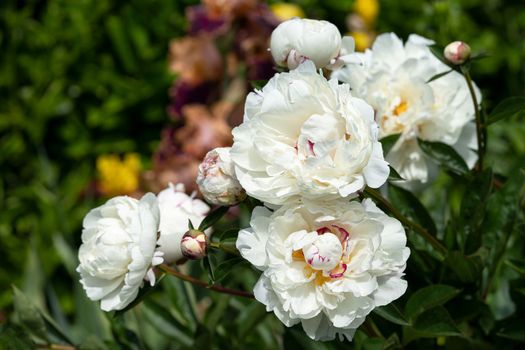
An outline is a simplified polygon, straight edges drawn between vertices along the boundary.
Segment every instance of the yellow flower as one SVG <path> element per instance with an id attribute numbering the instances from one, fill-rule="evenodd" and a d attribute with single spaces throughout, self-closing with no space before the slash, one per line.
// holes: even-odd
<path id="1" fill-rule="evenodd" d="M 134 153 L 128 153 L 121 159 L 118 155 L 110 154 L 102 155 L 97 158 L 96 164 L 98 176 L 98 183 L 100 191 L 105 195 L 112 196 L 130 194 L 138 189 L 139 181 L 139 174 L 141 167 L 140 158 L 138 154 Z"/>
<path id="2" fill-rule="evenodd" d="M 296 17 L 302 18 L 306 17 L 303 11 L 299 6 L 295 4 L 285 3 L 276 3 L 271 5 L 271 10 L 276 17 L 280 20 L 283 21 Z"/>
<path id="3" fill-rule="evenodd" d="M 379 4 L 378 0 L 357 0 L 354 5 L 354 12 L 360 16 L 367 24 L 368 26 L 372 26 L 375 22 L 377 18 L 379 11 Z"/>
<path id="4" fill-rule="evenodd" d="M 372 34 L 364 31 L 354 31 L 347 34 L 353 37 L 355 41 L 355 47 L 356 51 L 361 51 L 361 52 L 370 47 L 374 38 Z"/>

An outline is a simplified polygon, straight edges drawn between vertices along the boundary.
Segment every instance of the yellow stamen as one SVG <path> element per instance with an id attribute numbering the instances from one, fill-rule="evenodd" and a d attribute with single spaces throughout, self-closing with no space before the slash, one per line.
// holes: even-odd
<path id="1" fill-rule="evenodd" d="M 393 111 L 393 115 L 398 116 L 403 113 L 407 111 L 408 105 L 406 101 L 401 101 L 401 103 L 400 103 L 395 107 Z"/>
<path id="2" fill-rule="evenodd" d="M 305 261 L 304 254 L 302 250 L 292 251 L 292 256 L 293 260 L 298 261 Z"/>

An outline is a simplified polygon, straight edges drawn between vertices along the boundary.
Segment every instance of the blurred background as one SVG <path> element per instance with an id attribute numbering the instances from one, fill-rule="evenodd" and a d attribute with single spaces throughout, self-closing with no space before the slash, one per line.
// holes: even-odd
<path id="1" fill-rule="evenodd" d="M 95 304 L 87 300 L 78 283 L 76 251 L 80 243 L 81 221 L 89 209 L 103 202 L 110 196 L 125 194 L 137 196 L 146 191 L 159 191 L 169 182 L 185 182 L 188 192 L 194 189 L 193 179 L 200 160 L 209 149 L 231 144 L 231 128 L 241 121 L 244 96 L 276 72 L 266 50 L 271 31 L 281 20 L 297 16 L 328 20 L 355 37 L 359 51 L 366 49 L 377 33 L 391 31 L 406 39 L 409 34 L 415 33 L 431 38 L 443 46 L 454 40 L 464 40 L 477 52 L 486 52 L 488 57 L 473 64 L 473 77 L 483 92 L 483 105 L 488 111 L 506 96 L 524 96 L 525 70 L 525 2 L 517 0 L 382 1 L 300 0 L 286 2 L 245 0 L 186 0 L 116 1 L 94 0 L 2 0 L 0 6 L 0 324 L 7 321 L 13 309 L 13 284 L 49 315 L 78 343 L 92 335 L 101 340 L 119 334 L 114 325 L 110 326 Z M 525 157 L 525 123 L 516 119 L 493 126 L 489 136 L 489 160 L 500 174 L 506 175 L 512 168 L 511 159 Z M 144 340 L 151 349 L 169 343 L 170 339 L 191 345 L 191 336 L 201 326 L 183 325 L 183 317 L 172 316 L 183 326 L 165 324 L 151 313 L 146 316 L 158 326 Z M 181 294 L 182 285 L 175 282 L 165 288 Z M 273 345 L 272 341 L 262 337 L 263 344 Z M 254 281 L 244 281 L 247 289 Z"/>

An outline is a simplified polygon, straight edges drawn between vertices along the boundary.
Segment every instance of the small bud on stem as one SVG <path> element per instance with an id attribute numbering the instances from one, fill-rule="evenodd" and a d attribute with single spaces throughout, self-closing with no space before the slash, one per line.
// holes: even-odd
<path id="1" fill-rule="evenodd" d="M 196 230 L 190 230 L 183 235 L 181 242 L 181 249 L 183 256 L 189 259 L 194 260 L 198 260 L 203 258 L 206 256 L 209 243 L 208 238 L 204 232 Z"/>
<path id="2" fill-rule="evenodd" d="M 461 41 L 454 41 L 446 46 L 444 50 L 444 55 L 447 60 L 451 63 L 455 65 L 459 65 L 464 63 L 469 58 L 471 53 L 471 49 L 469 45 Z"/>

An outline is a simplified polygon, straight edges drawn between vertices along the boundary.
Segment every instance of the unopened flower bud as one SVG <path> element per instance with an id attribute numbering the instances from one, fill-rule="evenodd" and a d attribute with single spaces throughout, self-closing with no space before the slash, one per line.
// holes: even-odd
<path id="1" fill-rule="evenodd" d="M 307 59 L 313 61 L 317 68 L 321 68 L 325 67 L 338 57 L 341 49 L 342 39 L 337 27 L 331 23 L 326 21 L 295 18 L 280 24 L 272 33 L 270 47 L 271 53 L 276 63 L 282 66 L 286 66 L 290 69 L 294 69 Z"/>
<path id="2" fill-rule="evenodd" d="M 225 206 L 229 206 L 234 205 L 242 201 L 246 198 L 246 193 L 235 176 L 234 166 L 231 160 L 229 146 L 222 148 L 217 148 L 207 153 L 203 161 L 200 165 L 198 175 L 196 181 L 203 196 L 210 203 Z"/>
<path id="3" fill-rule="evenodd" d="M 444 55 L 446 59 L 450 62 L 455 65 L 459 65 L 465 62 L 469 58 L 471 53 L 471 49 L 469 45 L 461 41 L 454 41 L 446 46 L 444 50 Z"/>
<path id="4" fill-rule="evenodd" d="M 204 232 L 192 229 L 185 233 L 181 241 L 181 249 L 183 256 L 189 259 L 193 260 L 197 260 L 201 259 L 206 256 L 208 244 L 209 242 L 208 238 Z"/>

